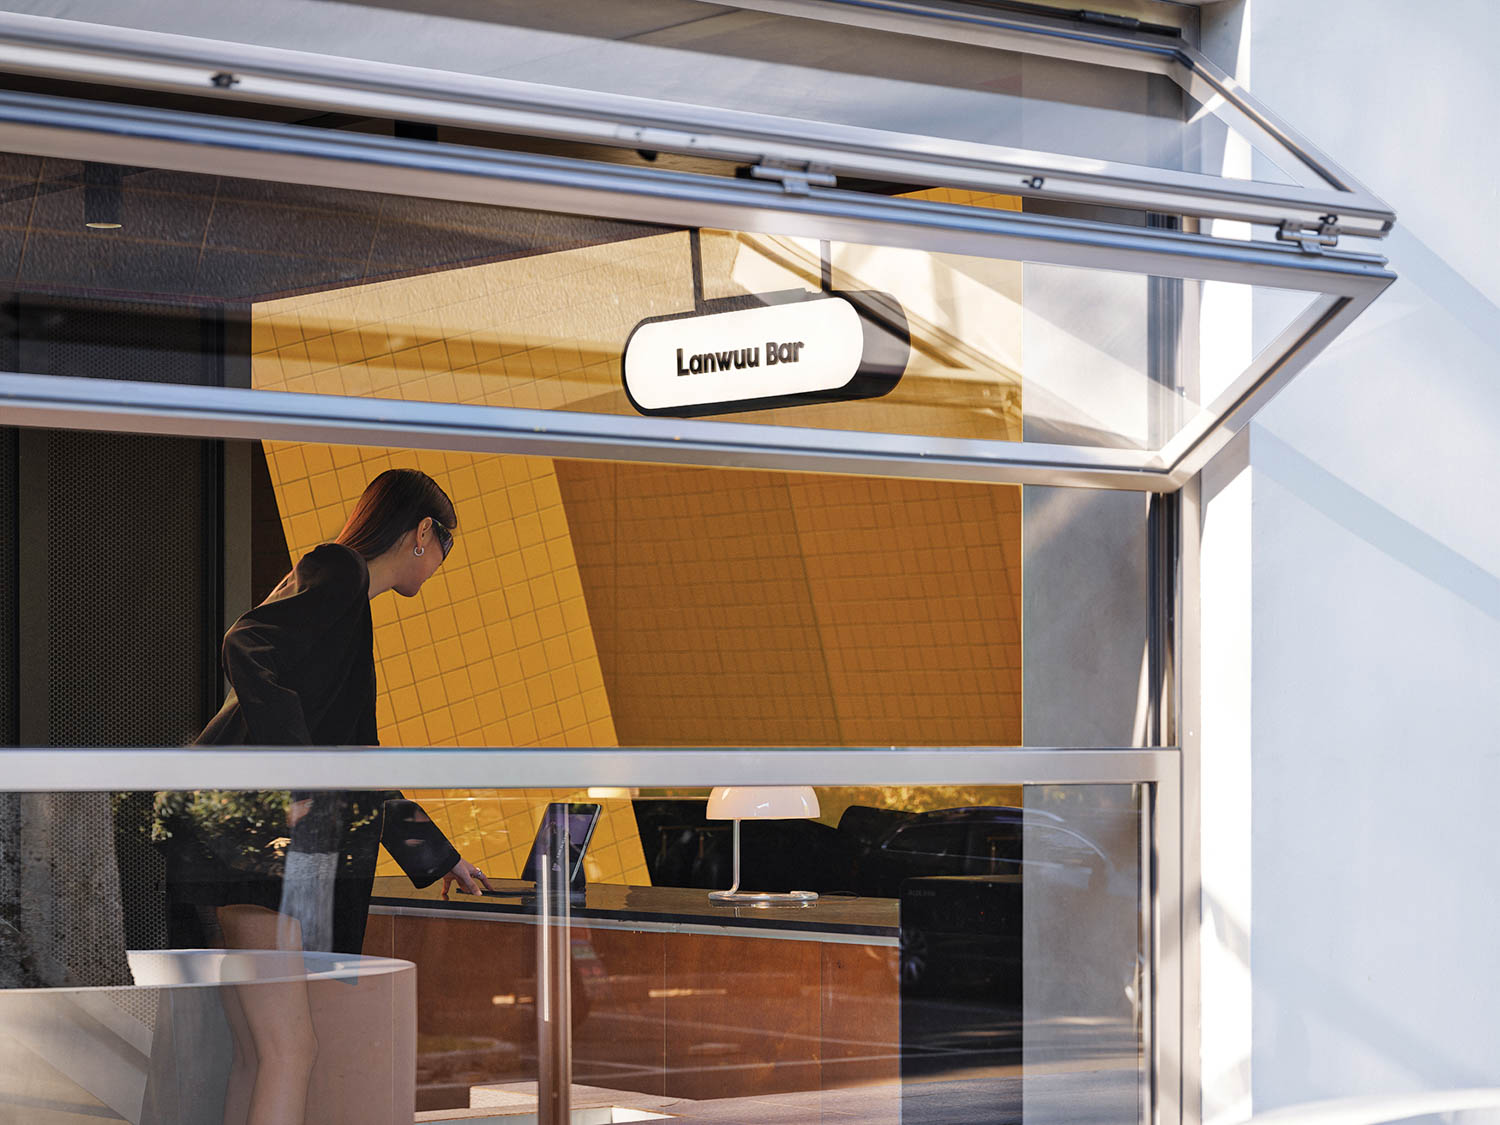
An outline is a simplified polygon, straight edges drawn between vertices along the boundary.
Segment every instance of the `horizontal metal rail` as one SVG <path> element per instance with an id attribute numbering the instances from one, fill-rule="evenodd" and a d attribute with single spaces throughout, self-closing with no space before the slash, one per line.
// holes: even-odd
<path id="1" fill-rule="evenodd" d="M 787 4 L 800 16 L 877 26 L 896 18 L 902 32 L 1084 57 L 1101 65 L 1140 67 L 1168 75 L 1186 86 L 1203 85 L 1265 149 L 1284 151 L 1318 178 L 1318 186 L 1227 180 L 1215 175 L 1142 166 L 1040 151 L 353 58 L 16 13 L 0 13 L 0 68 L 15 72 L 257 103 L 289 105 L 630 148 L 674 152 L 741 163 L 814 168 L 849 177 L 968 188 L 1265 224 L 1314 223 L 1331 214 L 1337 232 L 1378 237 L 1388 232 L 1395 218 L 1388 207 L 1270 118 L 1206 59 L 1180 44 L 1100 30 L 1068 34 L 1013 18 L 940 9 L 917 13 L 908 4 Z"/>
<path id="2" fill-rule="evenodd" d="M 0 419 L 7 425 L 249 440 L 279 440 L 488 453 L 996 483 L 1025 483 L 1161 491 L 1177 487 L 1153 455 L 1137 451 L 684 420 L 368 398 L 0 373 Z"/>
<path id="3" fill-rule="evenodd" d="M 884 30 L 905 35 L 963 42 L 1169 76 L 1202 105 L 1209 106 L 1232 128 L 1271 158 L 1284 153 L 1291 161 L 1274 161 L 1286 171 L 1313 177 L 1313 184 L 1335 188 L 1349 215 L 1385 219 L 1383 226 L 1349 233 L 1387 234 L 1395 219 L 1390 207 L 1254 98 L 1239 83 L 1198 50 L 1181 39 L 1133 29 L 1080 23 L 1061 11 L 1058 18 L 997 12 L 952 0 L 733 0 L 734 6 L 816 20 Z M 1288 190 L 1274 186 L 1218 181 L 1227 194 L 1243 188 L 1251 199 Z M 1153 181 L 1164 175 L 1171 184 L 1171 170 L 1150 170 Z"/>
<path id="4" fill-rule="evenodd" d="M 54 97 L 0 92 L 0 149 L 37 155 L 589 215 L 684 226 L 704 226 L 989 257 L 1357 295 L 1390 281 L 1380 256 L 1340 252 L 1309 254 L 1289 244 L 1239 241 L 1177 231 L 1121 226 L 819 188 L 793 195 L 776 185 L 729 178 L 442 144 Z"/>
<path id="5" fill-rule="evenodd" d="M 1179 767 L 1176 749 L 1049 749 L 998 747 L 930 748 L 519 749 L 505 748 L 217 748 L 167 749 L 0 749 L 0 792 L 229 789 L 340 789 L 435 788 L 489 789 L 619 787 L 699 787 L 754 784 L 914 786 L 962 784 L 1119 784 L 1176 779 Z"/>

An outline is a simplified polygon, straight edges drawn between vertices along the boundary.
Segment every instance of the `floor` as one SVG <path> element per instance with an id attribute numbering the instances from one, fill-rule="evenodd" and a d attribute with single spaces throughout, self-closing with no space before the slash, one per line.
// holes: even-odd
<path id="1" fill-rule="evenodd" d="M 618 1106 L 665 1115 L 673 1121 L 706 1125 L 904 1125 L 945 1125 L 958 1120 L 970 1125 L 1007 1125 L 1021 1122 L 1021 1082 L 1014 1077 L 988 1076 L 927 1082 L 874 1084 L 854 1088 L 708 1100 L 672 1099 L 585 1086 L 573 1086 L 572 1108 L 576 1111 Z M 1029 1076 L 1025 1085 L 1025 1120 L 1070 1125 L 1120 1125 L 1137 1121 L 1135 1072 L 1120 1069 L 1070 1070 Z M 418 1113 L 417 1121 L 426 1125 L 454 1122 L 463 1125 L 520 1125 L 521 1121 L 535 1118 L 536 1084 L 523 1082 L 474 1087 L 469 1110 L 443 1110 Z"/>

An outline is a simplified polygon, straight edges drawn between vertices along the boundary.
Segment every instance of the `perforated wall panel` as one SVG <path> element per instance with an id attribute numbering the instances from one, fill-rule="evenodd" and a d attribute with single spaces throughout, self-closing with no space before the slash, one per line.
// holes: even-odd
<path id="1" fill-rule="evenodd" d="M 18 298 L 17 317 L 20 337 L 19 362 L 27 373 L 151 382 L 211 385 L 219 383 L 222 366 L 218 314 L 210 310 L 135 302 L 47 298 L 24 295 Z"/>
<path id="2" fill-rule="evenodd" d="M 77 746 L 133 745 L 178 746 L 190 740 L 200 728 L 204 617 L 201 444 L 195 441 L 120 434 L 57 431 L 49 434 L 50 728 L 54 744 Z"/>

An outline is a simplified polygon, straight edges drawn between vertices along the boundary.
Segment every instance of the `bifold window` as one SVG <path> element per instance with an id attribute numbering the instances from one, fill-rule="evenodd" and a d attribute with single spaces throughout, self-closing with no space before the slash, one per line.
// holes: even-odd
<path id="1" fill-rule="evenodd" d="M 716 214 L 745 228 L 683 228 L 664 221 L 675 209 L 664 195 L 646 208 L 658 222 L 288 184 L 164 168 L 114 165 L 103 189 L 92 162 L 13 155 L 4 166 L 18 255 L 11 315 L 85 318 L 104 292 L 138 305 L 139 316 L 177 322 L 194 309 L 222 327 L 195 387 L 69 381 L 67 366 L 22 352 L 2 382 L 17 424 L 163 427 L 190 416 L 200 436 L 401 441 L 441 447 L 886 473 L 1160 489 L 1175 487 L 1390 281 L 1373 260 L 1164 232 L 1112 231 L 1102 245 L 1093 229 L 1015 212 L 1021 201 L 950 191 L 874 201 L 842 197 L 820 215 L 775 188 L 730 182 Z M 229 158 L 232 146 L 313 144 L 293 130 L 196 122 L 204 141 L 140 139 L 143 159 L 179 157 L 202 169 Z M 346 137 L 347 151 L 316 137 L 317 156 L 293 158 L 295 167 L 334 178 L 395 154 Z M 68 146 L 87 141 L 65 118 L 94 127 L 102 115 L 14 98 L 9 108 Z M 514 185 L 499 155 L 443 151 L 435 156 L 485 167 L 464 181 L 474 195 L 504 197 Z M 575 205 L 618 203 L 618 184 L 557 192 Z M 446 173 L 392 164 L 399 185 L 436 187 Z M 103 192 L 119 221 L 106 231 L 89 226 Z M 116 115 L 128 131 L 164 123 L 159 116 Z M 399 416 L 363 400 L 402 401 Z"/>
<path id="2" fill-rule="evenodd" d="M 272 1090 L 295 1089 L 308 1123 L 349 1117 L 376 1123 L 467 1121 L 483 1110 L 539 1118 L 558 1073 L 584 1120 L 715 1122 L 821 1110 L 868 1122 L 946 1123 L 958 1105 L 1017 1121 L 1052 1121 L 1087 1110 L 1112 1121 L 1151 1122 L 1152 1075 L 1176 1063 L 1156 1009 L 1177 999 L 1159 980 L 1164 953 L 1151 887 L 1176 875 L 1176 756 L 1169 751 L 1012 752 L 632 751 L 607 764 L 594 751 L 502 756 L 482 751 L 221 751 L 77 751 L 74 792 L 48 791 L 42 754 L 12 750 L 0 803 L 0 843 L 15 848 L 15 825 L 49 815 L 69 818 L 56 846 L 121 856 L 87 901 L 59 881 L 37 888 L 9 945 L 50 978 L 17 988 L 8 962 L 0 991 L 0 1106 L 20 1106 L 13 1089 L 47 1091 L 49 1104 L 116 1120 L 186 1122 L 239 1113 Z M 484 878 L 477 895 L 440 878 L 440 867 L 458 853 Z M 27 877 L 43 869 L 37 850 L 22 847 L 14 865 Z M 65 1042 L 52 1031 L 59 1012 L 77 1013 Z M 167 787 L 142 792 L 143 771 Z M 272 1034 L 284 1051 L 254 1050 Z"/>
<path id="3" fill-rule="evenodd" d="M 1004 1108 L 1005 1120 L 1182 1121 L 1196 1002 L 1183 977 L 1197 924 L 1176 709 L 1195 626 L 1180 489 L 1395 279 L 1371 248 L 1394 216 L 1168 27 L 938 0 L 683 0 L 495 6 L 271 0 L 238 9 L 154 0 L 79 0 L 66 18 L 0 12 L 0 539 L 0 729 L 10 744 L 0 808 L 0 974 L 0 1056 L 3 1099 L 167 1124 L 305 1079 L 309 1123 L 340 1105 L 368 1122 L 512 1112 L 547 1120 L 727 1119 L 749 1098 L 789 1116 L 921 1122 Z M 425 594 L 371 603 L 376 714 L 353 741 L 398 747 L 183 750 L 225 698 L 216 652 L 224 630 L 339 528 L 375 474 L 394 466 L 440 476 L 457 514 Z M 487 896 L 441 893 L 459 855 L 496 884 Z M 89 1049 L 57 1049 L 56 999 L 63 984 Z M 253 1050 L 289 1030 L 300 1052 Z"/>
<path id="4" fill-rule="evenodd" d="M 101 50 L 111 54 L 110 81 L 221 98 L 264 115 L 278 103 L 421 117 L 450 131 L 332 129 L 68 100 L 36 93 L 0 93 L 0 119 L 12 149 L 46 159 L 15 163 L 12 190 L 41 201 L 18 225 L 59 246 L 99 235 L 81 256 L 26 242 L 17 285 L 74 288 L 88 276 L 121 278 L 110 287 L 251 306 L 249 387 L 328 396 L 276 401 L 176 389 L 147 394 L 4 380 L 13 408 L 40 422 L 93 414 L 196 415 L 223 436 L 246 411 L 373 438 L 380 427 L 347 397 L 397 397 L 435 438 L 527 451 L 789 467 L 847 463 L 858 470 L 1170 490 L 1178 486 L 1392 280 L 1380 259 L 1332 247 L 1341 233 L 1383 234 L 1391 213 L 1274 121 L 1179 38 L 951 8 L 781 3 L 729 10 L 687 5 L 702 18 L 661 33 L 568 6 L 529 27 L 380 10 L 357 51 L 328 43 L 329 22 L 290 2 L 311 29 L 297 49 L 258 29 L 233 42 L 167 32 L 146 8 L 100 12 L 100 24 L 13 15 L 0 22 L 20 71 L 99 80 Z M 405 70 L 382 57 L 413 18 L 445 45 L 471 34 L 444 72 Z M 841 157 L 722 144 L 755 135 L 879 156 L 886 170 Z M 749 179 L 714 174 L 703 158 L 737 160 Z M 432 348 L 460 339 L 435 385 Z M 552 139 L 532 153 L 506 141 L 523 133 Z"/>
<path id="5" fill-rule="evenodd" d="M 656 0 L 600 8 L 583 0 L 549 4 L 544 11 L 493 10 L 447 4 L 330 9 L 311 0 L 276 0 L 273 19 L 182 5 L 120 4 L 95 0 L 70 7 L 68 21 L 8 13 L 0 21 L 11 70 L 191 93 L 215 95 L 236 103 L 298 106 L 601 146 L 687 169 L 729 171 L 736 166 L 799 191 L 851 180 L 879 189 L 939 185 L 1196 217 L 1230 218 L 1271 225 L 1286 237 L 1329 243 L 1340 234 L 1383 236 L 1393 220 L 1388 208 L 1266 111 L 1171 28 L 1106 17 L 1088 22 L 975 4 L 873 0 L 738 0 L 725 4 Z"/>

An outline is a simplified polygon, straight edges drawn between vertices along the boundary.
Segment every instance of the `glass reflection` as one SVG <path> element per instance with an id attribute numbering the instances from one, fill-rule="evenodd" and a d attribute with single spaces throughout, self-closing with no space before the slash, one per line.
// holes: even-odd
<path id="1" fill-rule="evenodd" d="M 30 373 L 248 387 L 279 391 L 622 415 L 662 412 L 763 424 L 997 441 L 1034 441 L 1156 451 L 1234 396 L 1240 374 L 1258 357 L 1291 346 L 1282 333 L 1305 320 L 1312 294 L 728 230 L 689 230 L 587 217 L 110 165 L 108 191 L 118 228 L 90 228 L 101 166 L 18 155 L 0 155 L 0 245 L 14 260 L 14 298 L 0 308 L 14 351 L 5 367 Z M 643 407 L 626 383 L 641 330 L 663 326 L 660 362 L 639 360 L 685 398 Z M 1006 211 L 1022 210 L 1020 197 L 934 187 L 908 193 L 909 199 Z M 731 358 L 764 351 L 768 332 L 795 362 L 735 369 Z M 1255 338 L 1206 349 L 1212 364 L 1201 371 L 1198 342 L 1235 332 L 1254 310 Z M 728 363 L 679 379 L 674 346 L 687 364 L 722 353 Z"/>
<path id="2" fill-rule="evenodd" d="M 546 797 L 493 789 L 427 804 L 434 827 L 487 859 L 493 886 L 476 896 L 392 874 L 374 879 L 360 954 L 304 952 L 288 941 L 303 921 L 281 908 L 229 904 L 212 911 L 228 949 L 120 952 L 134 976 L 113 986 L 125 1031 L 140 1048 L 133 1095 L 167 1125 L 208 1120 L 323 1121 L 337 1098 L 365 1107 L 370 1121 L 409 1120 L 413 1104 L 439 1121 L 482 1108 L 535 1111 L 539 1068 L 538 1013 L 563 1003 L 576 1107 L 613 1106 L 707 1122 L 761 1120 L 771 1108 L 903 1123 L 970 1119 L 1023 1122 L 1136 1120 L 1144 1074 L 1143 1031 L 1148 993 L 1140 787 L 1125 784 L 1009 787 L 816 787 L 819 816 L 743 820 L 745 882 L 767 890 L 817 890 L 816 901 L 758 907 L 712 900 L 729 871 L 729 822 L 710 818 L 707 790 L 629 790 L 603 798 L 578 789 L 549 806 L 571 814 L 548 821 Z M 156 807 L 206 824 L 258 873 L 296 838 L 293 804 L 271 794 L 158 793 Z M 77 988 L 0 990 L 0 1056 L 19 1042 L 42 1055 L 31 1090 L 95 1089 L 105 1032 L 88 1033 L 65 1055 L 40 1047 L 32 1029 L 57 1005 L 91 993 Z M 571 857 L 578 867 L 566 930 L 539 925 L 535 862 L 557 822 L 580 828 Z M 620 874 L 609 854 L 630 840 L 648 860 L 644 871 Z M 564 977 L 537 972 L 545 941 L 563 959 Z M 148 896 L 126 892 L 126 917 L 157 909 Z M 339 908 L 337 881 L 313 894 L 324 910 Z M 349 793 L 349 802 L 376 808 L 380 794 Z M 62 903 L 70 893 L 60 882 L 47 895 Z M 21 1095 L 0 1085 L 0 1106 Z"/>

